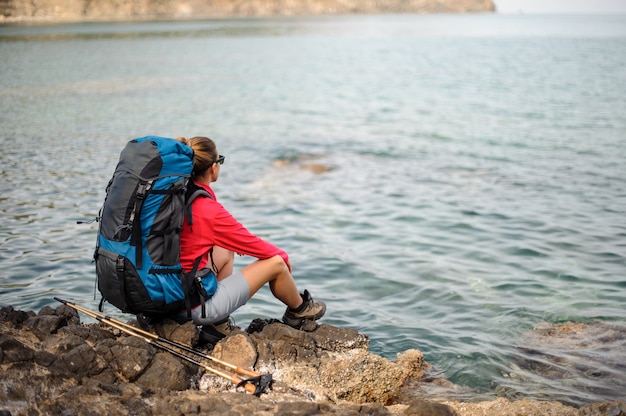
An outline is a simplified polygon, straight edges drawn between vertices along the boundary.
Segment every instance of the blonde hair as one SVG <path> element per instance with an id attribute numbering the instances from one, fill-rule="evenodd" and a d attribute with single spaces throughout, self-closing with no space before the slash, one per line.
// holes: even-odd
<path id="1" fill-rule="evenodd" d="M 214 142 L 210 138 L 199 136 L 188 139 L 181 137 L 175 138 L 178 140 L 192 148 L 194 153 L 193 160 L 193 167 L 192 176 L 198 177 L 205 173 L 218 159 L 217 148 Z"/>

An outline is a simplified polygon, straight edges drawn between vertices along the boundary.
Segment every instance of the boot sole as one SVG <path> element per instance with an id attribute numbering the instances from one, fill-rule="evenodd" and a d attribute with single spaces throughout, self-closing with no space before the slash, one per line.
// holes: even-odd
<path id="1" fill-rule="evenodd" d="M 282 319 L 283 323 L 295 328 L 299 328 L 305 320 L 317 320 L 324 316 L 326 311 L 326 305 L 324 304 L 322 310 L 313 316 L 299 317 L 292 317 L 288 316 L 288 311 L 284 314 Z"/>

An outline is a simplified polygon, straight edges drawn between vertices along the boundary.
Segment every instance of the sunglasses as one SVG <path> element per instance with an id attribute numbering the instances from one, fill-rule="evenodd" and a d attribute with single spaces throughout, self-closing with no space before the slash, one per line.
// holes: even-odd
<path id="1" fill-rule="evenodd" d="M 216 163 L 222 165 L 223 165 L 225 160 L 225 156 L 221 155 L 219 155 L 218 159 L 213 163 Z"/>

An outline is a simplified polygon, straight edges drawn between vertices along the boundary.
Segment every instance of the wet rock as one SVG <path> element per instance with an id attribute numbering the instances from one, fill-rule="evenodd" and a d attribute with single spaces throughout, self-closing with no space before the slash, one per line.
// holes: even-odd
<path id="1" fill-rule="evenodd" d="M 582 416 L 626 416 L 626 403 L 593 403 L 595 404 L 588 405 L 584 407 L 579 410 L 579 415 Z"/>
<path id="2" fill-rule="evenodd" d="M 297 391 L 309 399 L 336 402 L 372 403 L 389 404 L 395 400 L 401 387 L 408 378 L 419 376 L 421 370 L 425 365 L 422 354 L 418 351 L 407 352 L 399 357 L 399 361 L 395 363 L 370 353 L 367 349 L 369 341 L 367 337 L 352 329 L 342 329 L 323 324 L 312 332 L 297 330 L 280 323 L 271 323 L 254 331 L 249 336 L 249 342 L 243 334 L 229 337 L 219 343 L 214 350 L 215 356 L 228 357 L 235 362 L 239 359 L 254 364 L 254 351 L 257 351 L 256 367 L 261 369 L 265 372 L 272 371 L 276 380 L 276 388 L 277 392 Z M 215 376 L 208 374 L 203 377 L 204 385 L 219 388 L 220 383 Z M 222 388 L 229 388 L 222 383 Z"/>
<path id="3" fill-rule="evenodd" d="M 320 404 L 316 403 L 297 402 L 293 403 L 287 402 L 279 403 L 276 407 L 274 414 L 287 416 L 288 415 L 299 415 L 303 416 L 312 415 L 316 415 L 320 413 Z"/>
<path id="4" fill-rule="evenodd" d="M 211 355 L 220 360 L 225 361 L 243 368 L 253 368 L 256 364 L 258 355 L 256 349 L 249 336 L 245 334 L 236 334 L 223 340 L 216 345 Z"/>
<path id="5" fill-rule="evenodd" d="M 121 381 L 135 381 L 149 366 L 155 353 L 155 349 L 138 338 L 124 337 L 119 340 L 107 339 L 97 343 L 95 350 L 99 356 L 103 358 L 110 368 L 117 374 Z"/>
<path id="6" fill-rule="evenodd" d="M 38 314 L 18 312 L 7 306 L 0 311 L 0 412 L 10 412 L 13 416 L 50 414 L 165 415 L 221 414 L 238 415 L 306 415 L 310 414 L 355 415 L 536 415 L 575 416 L 626 415 L 626 403 L 596 403 L 578 408 L 555 402 L 540 402 L 529 400 L 510 401 L 505 399 L 476 403 L 415 398 L 401 392 L 417 383 L 429 383 L 431 367 L 418 350 L 405 351 L 392 361 L 368 352 L 368 337 L 352 329 L 343 329 L 323 324 L 303 330 L 296 330 L 275 321 L 259 321 L 246 331 L 227 337 L 215 346 L 212 354 L 217 358 L 273 377 L 273 387 L 258 397 L 245 393 L 230 380 L 205 369 L 205 364 L 230 375 L 231 371 L 207 359 L 202 366 L 194 365 L 143 340 L 98 324 L 84 325 L 65 308 L 47 308 Z M 194 345 L 196 326 L 166 323 L 156 330 L 161 334 Z M 607 336 L 618 344 L 620 337 L 611 332 Z M 436 379 L 438 385 L 454 386 L 449 381 Z"/>
<path id="7" fill-rule="evenodd" d="M 291 387 L 306 393 L 310 397 L 327 400 L 334 402 L 345 401 L 359 403 L 377 402 L 386 405 L 391 404 L 399 393 L 399 389 L 405 381 L 402 370 L 394 363 L 363 350 L 356 350 L 346 354 L 338 354 L 334 353 L 322 358 L 318 364 L 310 365 L 305 364 L 280 366 L 275 373 L 283 380 L 289 383 Z"/>
<path id="8" fill-rule="evenodd" d="M 23 311 L 16 310 L 11 306 L 10 306 L 0 308 L 0 320 L 4 322 L 13 327 L 19 326 L 28 319 L 29 315 L 27 312 Z"/>
<path id="9" fill-rule="evenodd" d="M 178 359 L 171 355 L 166 353 L 158 353 L 152 359 L 150 365 L 143 374 L 136 379 L 137 383 L 148 388 L 157 389 L 159 388 L 177 391 L 189 389 L 191 383 L 190 375 L 187 371 L 187 367 Z"/>
<path id="10" fill-rule="evenodd" d="M 29 361 L 33 360 L 34 356 L 33 350 L 29 348 L 19 341 L 8 335 L 0 335 L 0 349 L 2 352 L 2 359 L 1 363 L 11 363 Z"/>
<path id="11" fill-rule="evenodd" d="M 190 347 L 196 345 L 198 342 L 198 332 L 197 328 L 193 322 L 189 321 L 183 324 L 180 324 L 172 320 L 164 320 L 152 326 L 152 329 L 154 333 L 166 339 L 181 343 Z"/>
<path id="12" fill-rule="evenodd" d="M 64 318 L 67 324 L 80 324 L 80 318 L 76 310 L 68 306 L 64 305 L 60 305 L 55 309 L 49 306 L 47 306 L 41 309 L 37 316 L 54 316 Z"/>
<path id="13" fill-rule="evenodd" d="M 411 403 L 404 413 L 405 415 L 418 416 L 454 416 L 458 415 L 452 408 L 447 405 L 430 401 L 418 399 Z"/>
<path id="14" fill-rule="evenodd" d="M 320 174 L 328 172 L 334 170 L 334 167 L 321 163 L 313 161 L 323 155 L 314 156 L 316 155 L 302 155 L 295 159 L 278 159 L 274 161 L 272 165 L 277 168 L 287 169 L 288 168 L 297 168 L 303 170 L 312 172 L 314 174 Z"/>
<path id="15" fill-rule="evenodd" d="M 188 395 L 184 398 L 179 397 L 168 400 L 159 400 L 155 402 L 153 410 L 157 414 L 228 414 L 230 407 L 228 404 L 221 400 L 211 400 L 204 395 L 198 394 L 197 396 L 192 398 Z"/>
<path id="16" fill-rule="evenodd" d="M 487 415 L 510 416 L 530 415 L 551 416 L 575 416 L 584 415 L 595 416 L 606 415 L 606 413 L 587 413 L 582 409 L 578 409 L 556 402 L 526 400 L 510 401 L 504 398 L 500 398 L 493 401 L 489 401 L 476 403 L 468 403 L 456 402 L 447 404 L 460 415 L 477 416 Z"/>
<path id="17" fill-rule="evenodd" d="M 109 415 L 113 416 L 132 415 L 146 416 L 151 415 L 149 403 L 143 400 L 140 395 L 134 394 L 129 395 L 120 387 L 104 383 L 89 381 L 85 384 L 73 387 L 56 396 L 47 398 L 41 401 L 37 406 L 42 414 L 78 416 L 83 415 Z"/>
<path id="18" fill-rule="evenodd" d="M 258 352 L 258 361 L 270 369 L 276 366 L 277 356 L 281 361 L 302 362 L 319 360 L 327 351 L 349 351 L 353 349 L 360 349 L 367 348 L 369 340 L 366 336 L 353 329 L 340 329 L 324 324 L 320 325 L 315 332 L 300 331 L 280 323 L 273 323 L 264 327 L 262 331 L 251 334 L 250 338 L 256 345 Z"/>
<path id="19" fill-rule="evenodd" d="M 25 324 L 40 340 L 44 340 L 48 335 L 56 333 L 59 329 L 67 324 L 67 320 L 65 317 L 53 315 L 39 315 L 35 317 L 31 317 L 26 320 Z"/>
<path id="20" fill-rule="evenodd" d="M 61 328 L 57 331 L 57 335 L 65 337 L 66 336 L 74 335 L 83 339 L 87 342 L 94 344 L 99 340 L 106 339 L 115 339 L 116 337 L 111 330 L 105 327 L 101 327 L 100 324 L 96 324 L 85 326 L 72 324 Z"/>
<path id="21" fill-rule="evenodd" d="M 56 355 L 47 351 L 43 350 L 38 350 L 34 352 L 34 359 L 35 363 L 39 365 L 44 367 L 48 367 L 53 364 L 57 357 Z"/>
<path id="22" fill-rule="evenodd" d="M 72 334 L 69 334 L 64 337 L 62 336 L 51 336 L 46 339 L 42 344 L 45 350 L 49 351 L 56 355 L 61 355 L 68 352 L 77 347 L 83 345 L 87 344 L 83 338 L 76 336 Z"/>
<path id="23" fill-rule="evenodd" d="M 82 344 L 59 356 L 51 365 L 50 369 L 55 375 L 62 376 L 73 376 L 79 380 L 84 377 L 88 377 L 96 375 L 102 372 L 107 367 L 97 356 L 93 348 L 86 344 Z"/>
<path id="24" fill-rule="evenodd" d="M 625 400 L 626 386 L 626 325 L 622 323 L 594 322 L 588 323 L 566 322 L 556 324 L 543 322 L 531 330 L 521 335 L 518 344 L 517 353 L 513 358 L 507 384 L 498 387 L 504 397 L 515 398 L 518 391 L 526 391 L 530 385 L 535 392 L 550 389 L 554 380 L 569 380 L 565 387 L 570 390 L 566 403 L 575 406 L 581 406 L 587 404 L 585 399 L 576 400 L 571 398 L 576 396 L 570 393 L 580 393 L 579 397 L 584 398 L 586 392 L 617 400 Z"/>

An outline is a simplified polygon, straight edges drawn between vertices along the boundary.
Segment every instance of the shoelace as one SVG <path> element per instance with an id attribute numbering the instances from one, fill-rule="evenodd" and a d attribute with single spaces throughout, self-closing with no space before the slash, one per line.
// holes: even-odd
<path id="1" fill-rule="evenodd" d="M 226 331 L 230 332 L 234 330 L 239 329 L 236 325 L 235 319 L 229 316 L 225 326 Z"/>

